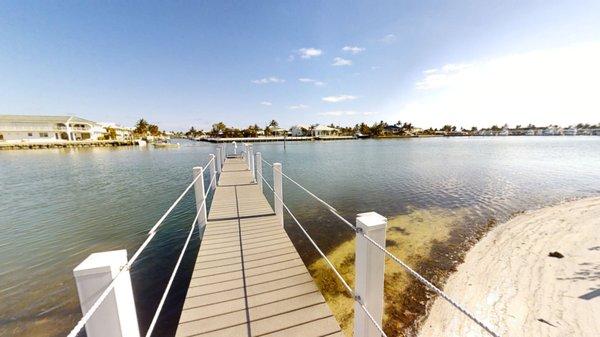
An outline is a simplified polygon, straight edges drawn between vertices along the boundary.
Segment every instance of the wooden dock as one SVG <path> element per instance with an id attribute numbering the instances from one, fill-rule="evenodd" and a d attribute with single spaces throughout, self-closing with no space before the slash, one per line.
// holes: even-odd
<path id="1" fill-rule="evenodd" d="M 242 158 L 227 158 L 213 199 L 204 235 L 202 239 L 177 331 L 176 336 L 233 336 L 237 337 L 264 336 L 306 337 L 315 336 L 343 336 L 339 326 L 289 238 L 257 184 L 252 181 L 252 175 Z"/>

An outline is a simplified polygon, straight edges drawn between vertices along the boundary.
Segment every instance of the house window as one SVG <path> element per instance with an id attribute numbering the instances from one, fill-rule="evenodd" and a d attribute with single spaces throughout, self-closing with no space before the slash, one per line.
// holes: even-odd
<path id="1" fill-rule="evenodd" d="M 48 133 L 39 133 L 39 137 L 44 138 L 48 138 Z"/>
<path id="2" fill-rule="evenodd" d="M 28 133 L 28 137 L 32 137 L 33 135 L 33 133 Z"/>

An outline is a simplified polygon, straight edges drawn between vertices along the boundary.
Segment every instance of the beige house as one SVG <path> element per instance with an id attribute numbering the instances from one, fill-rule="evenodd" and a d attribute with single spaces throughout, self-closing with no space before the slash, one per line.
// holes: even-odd
<path id="1" fill-rule="evenodd" d="M 291 127 L 291 136 L 295 137 L 308 136 L 311 134 L 311 127 L 310 125 L 306 125 L 298 124 L 300 125 L 295 125 Z"/>
<path id="2" fill-rule="evenodd" d="M 16 143 L 25 142 L 49 142 L 95 140 L 104 135 L 106 131 L 101 125 L 95 122 L 74 116 L 45 116 L 23 115 L 0 115 L 0 141 Z"/>
<path id="3" fill-rule="evenodd" d="M 339 130 L 337 129 L 322 125 L 316 125 L 312 130 L 312 135 L 315 137 L 331 136 L 335 136 L 339 134 Z"/>

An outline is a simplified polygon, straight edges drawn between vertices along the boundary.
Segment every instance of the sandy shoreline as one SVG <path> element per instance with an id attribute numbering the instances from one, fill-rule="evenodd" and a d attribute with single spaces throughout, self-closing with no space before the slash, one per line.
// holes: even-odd
<path id="1" fill-rule="evenodd" d="M 600 336 L 600 196 L 566 203 L 522 214 L 495 228 L 470 250 L 456 272 L 450 276 L 444 287 L 445 292 L 496 329 L 502 336 Z M 434 303 L 427 318 L 421 327 L 420 336 L 490 336 L 480 328 L 444 301 L 438 298 Z M 549 253 L 556 251 L 564 254 L 563 258 L 548 257 Z"/>

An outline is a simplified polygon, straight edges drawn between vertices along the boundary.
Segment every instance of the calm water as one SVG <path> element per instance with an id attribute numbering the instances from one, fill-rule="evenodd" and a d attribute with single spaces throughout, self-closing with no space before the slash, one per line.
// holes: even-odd
<path id="1" fill-rule="evenodd" d="M 126 248 L 130 255 L 143 241 L 148 230 L 191 180 L 191 167 L 205 163 L 214 146 L 202 143 L 185 142 L 179 149 L 127 148 L 97 148 L 0 152 L 0 335 L 61 336 L 81 317 L 71 270 L 91 252 Z M 556 203 L 568 199 L 600 195 L 600 137 L 497 137 L 493 138 L 444 138 L 288 143 L 285 151 L 282 144 L 255 144 L 266 160 L 281 162 L 286 173 L 329 202 L 350 220 L 359 212 L 375 211 L 390 217 L 416 209 L 438 208 L 449 209 L 469 209 L 470 220 L 461 225 L 467 233 L 491 218 L 503 220 L 515 212 Z M 132 270 L 139 320 L 145 331 L 193 218 L 193 195 L 189 195 L 175 210 L 149 248 Z M 322 246 L 329 249 L 350 237 L 350 233 L 326 211 L 291 184 L 284 185 L 286 201 Z M 159 326 L 159 335 L 169 334 L 174 328 L 199 241 L 195 240 L 190 248 Z M 314 258 L 314 254 L 288 220 L 288 229 L 307 262 Z M 269 168 L 265 166 L 266 177 L 270 177 Z"/>

